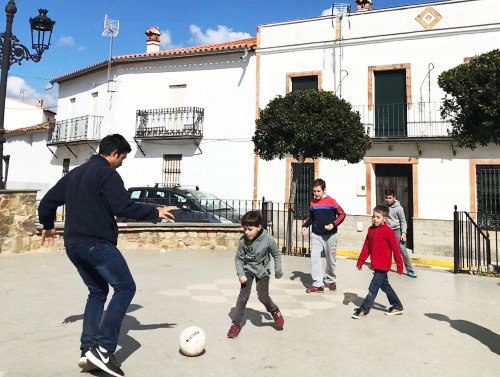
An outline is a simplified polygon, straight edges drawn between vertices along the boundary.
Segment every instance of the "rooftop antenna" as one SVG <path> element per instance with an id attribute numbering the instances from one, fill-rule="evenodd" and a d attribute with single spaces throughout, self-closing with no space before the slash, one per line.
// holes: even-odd
<path id="1" fill-rule="evenodd" d="M 112 59 L 112 52 L 113 42 L 114 38 L 118 35 L 119 29 L 119 21 L 110 19 L 106 14 L 104 20 L 104 29 L 102 33 L 102 37 L 110 37 L 110 46 L 108 62 L 108 92 L 110 92 L 110 81 L 111 83 L 110 75 Z"/>

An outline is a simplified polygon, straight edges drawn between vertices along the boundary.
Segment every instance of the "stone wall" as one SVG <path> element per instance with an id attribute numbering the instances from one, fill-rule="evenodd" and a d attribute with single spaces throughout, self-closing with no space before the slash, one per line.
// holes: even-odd
<path id="1" fill-rule="evenodd" d="M 202 249 L 220 251 L 228 250 L 235 251 L 242 234 L 241 227 L 237 224 L 203 224 L 184 224 L 162 223 L 155 224 L 149 223 L 128 223 L 119 225 L 118 247 L 123 250 L 128 249 L 163 249 L 167 250 L 172 249 L 190 249 L 197 250 Z M 57 235 L 52 246 L 41 245 L 41 226 L 37 227 L 37 231 L 32 238 L 31 248 L 26 250 L 64 250 L 63 237 L 63 230 L 62 223 L 56 223 Z"/>
<path id="2" fill-rule="evenodd" d="M 118 247 L 124 249 L 196 249 L 219 250 L 235 250 L 242 233 L 239 224 L 187 224 L 165 223 L 154 224 L 148 223 L 128 223 L 119 225 Z M 0 190 L 0 253 L 22 252 L 33 250 L 63 250 L 63 223 L 55 223 L 58 235 L 52 246 L 41 245 L 41 226 L 36 224 L 36 191 L 24 190 Z M 414 219 L 414 245 L 413 252 L 420 255 L 453 256 L 453 220 L 438 220 Z M 339 249 L 345 250 L 360 251 L 366 236 L 367 229 L 371 224 L 371 216 L 362 216 L 348 215 L 339 229 Z"/>
<path id="3" fill-rule="evenodd" d="M 454 248 L 453 244 L 454 240 L 453 229 L 453 220 L 435 220 L 421 219 L 413 218 L 413 225 L 414 247 L 415 252 L 421 255 L 427 255 L 453 257 L 454 253 Z"/>
<path id="4" fill-rule="evenodd" d="M 0 253 L 19 252 L 30 250 L 32 239 L 36 233 L 36 190 L 0 190 Z"/>

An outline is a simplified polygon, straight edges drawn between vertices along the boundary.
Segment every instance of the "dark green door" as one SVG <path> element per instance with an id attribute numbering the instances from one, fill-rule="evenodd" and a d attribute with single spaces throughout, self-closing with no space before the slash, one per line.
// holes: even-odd
<path id="1" fill-rule="evenodd" d="M 396 190 L 396 196 L 403 208 L 408 227 L 407 232 L 407 247 L 413 250 L 413 232 L 412 219 L 414 215 L 413 210 L 413 194 L 412 189 L 413 185 L 412 178 L 412 164 L 375 164 L 376 184 L 376 198 L 377 204 L 385 204 L 385 197 L 384 192 L 386 188 L 392 188 Z"/>
<path id="2" fill-rule="evenodd" d="M 399 137 L 407 135 L 406 128 L 406 70 L 389 70 L 387 71 L 378 71 L 374 72 L 375 82 L 375 100 L 374 104 L 375 116 L 375 137 Z"/>

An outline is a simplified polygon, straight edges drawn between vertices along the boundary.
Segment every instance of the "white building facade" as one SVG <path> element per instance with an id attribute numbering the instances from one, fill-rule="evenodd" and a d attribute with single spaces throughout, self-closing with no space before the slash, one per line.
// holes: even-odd
<path id="1" fill-rule="evenodd" d="M 437 84 L 438 74 L 498 47 L 500 38 L 499 2 L 495 0 L 451 0 L 376 10 L 370 9 L 368 2 L 355 13 L 337 4 L 329 16 L 263 25 L 257 27 L 257 38 L 211 45 L 160 51 L 158 27 L 146 30 L 146 52 L 116 57 L 53 79 L 59 86 L 57 122 L 51 123 L 48 135 L 31 145 L 31 158 L 40 165 L 37 169 L 16 166 L 16 182 L 43 181 L 41 194 L 70 169 L 83 163 L 96 151 L 101 138 L 112 133 L 120 133 L 130 142 L 132 150 L 120 172 L 127 187 L 160 184 L 169 185 L 195 185 L 222 198 L 233 199 L 262 199 L 287 203 L 294 160 L 290 158 L 267 162 L 254 155 L 252 140 L 258 111 L 277 95 L 308 88 L 332 91 L 350 102 L 359 114 L 373 145 L 359 164 L 321 159 L 306 162 L 303 187 L 319 177 L 327 180 L 327 193 L 335 197 L 350 217 L 368 225 L 372 208 L 383 200 L 383 188 L 394 187 L 405 208 L 410 227 L 410 241 L 427 238 L 429 242 L 422 244 L 419 253 L 449 253 L 452 245 L 449 231 L 455 204 L 460 211 L 480 212 L 476 178 L 500 168 L 500 155 L 498 146 L 479 147 L 473 151 L 458 148 L 450 136 L 450 123 L 440 118 L 439 109 L 444 94 Z M 361 228 L 354 222 L 350 237 L 353 248 L 360 248 Z M 5 148 L 13 157 L 25 152 L 9 136 Z M 438 238 L 438 250 L 428 250 Z"/>
<path id="2" fill-rule="evenodd" d="M 448 230 L 456 204 L 459 210 L 477 212 L 478 192 L 476 177 L 487 171 L 500 169 L 500 147 L 492 145 L 471 150 L 458 148 L 450 136 L 451 125 L 440 117 L 440 105 L 445 94 L 436 83 L 439 74 L 467 61 L 475 56 L 498 48 L 500 37 L 500 3 L 494 0 L 458 0 L 348 13 L 347 8 L 335 7 L 332 16 L 263 25 L 258 28 L 257 66 L 258 88 L 258 106 L 262 108 L 277 95 L 308 88 L 332 91 L 350 102 L 358 113 L 373 143 L 362 162 L 354 165 L 322 159 L 309 162 L 310 180 L 319 177 L 326 180 L 328 193 L 335 198 L 349 215 L 369 216 L 373 207 L 382 202 L 384 188 L 391 187 L 397 190 L 398 197 L 406 208 L 411 236 L 416 225 L 418 237 L 436 238 L 441 236 L 431 230 L 441 229 L 439 223 L 444 220 Z M 286 159 L 267 162 L 259 159 L 254 169 L 258 173 L 256 195 L 279 201 L 288 201 L 293 159 Z M 447 249 L 451 248 L 452 242 L 447 235 Z"/>

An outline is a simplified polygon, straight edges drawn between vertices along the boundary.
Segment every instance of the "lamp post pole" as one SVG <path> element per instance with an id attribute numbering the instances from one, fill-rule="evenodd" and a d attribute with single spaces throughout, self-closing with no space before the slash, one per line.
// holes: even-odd
<path id="1" fill-rule="evenodd" d="M 1 47 L 0 56 L 1 64 L 0 87 L 0 190 L 5 189 L 6 183 L 4 180 L 4 152 L 3 147 L 6 140 L 4 124 L 6 95 L 8 72 L 13 63 L 21 64 L 21 60 L 32 60 L 36 63 L 40 61 L 42 56 L 43 52 L 49 48 L 54 22 L 46 15 L 48 11 L 45 9 L 39 9 L 39 15 L 30 19 L 31 30 L 32 48 L 36 50 L 33 54 L 23 45 L 19 41 L 16 36 L 12 35 L 12 27 L 14 16 L 17 11 L 17 8 L 14 0 L 10 0 L 5 7 L 6 17 L 6 27 L 5 32 L 0 34 Z M 44 38 L 48 32 L 48 39 Z"/>
<path id="2" fill-rule="evenodd" d="M 0 84 L 0 189 L 5 189 L 5 183 L 3 177 L 3 160 L 4 158 L 3 147 L 6 140 L 4 134 L 5 136 L 4 122 L 5 112 L 6 92 L 8 72 L 10 67 L 9 64 L 11 46 L 12 30 L 12 25 L 14 16 L 17 11 L 17 8 L 13 0 L 12 0 L 5 6 L 6 18 L 6 27 L 3 37 Z"/>

